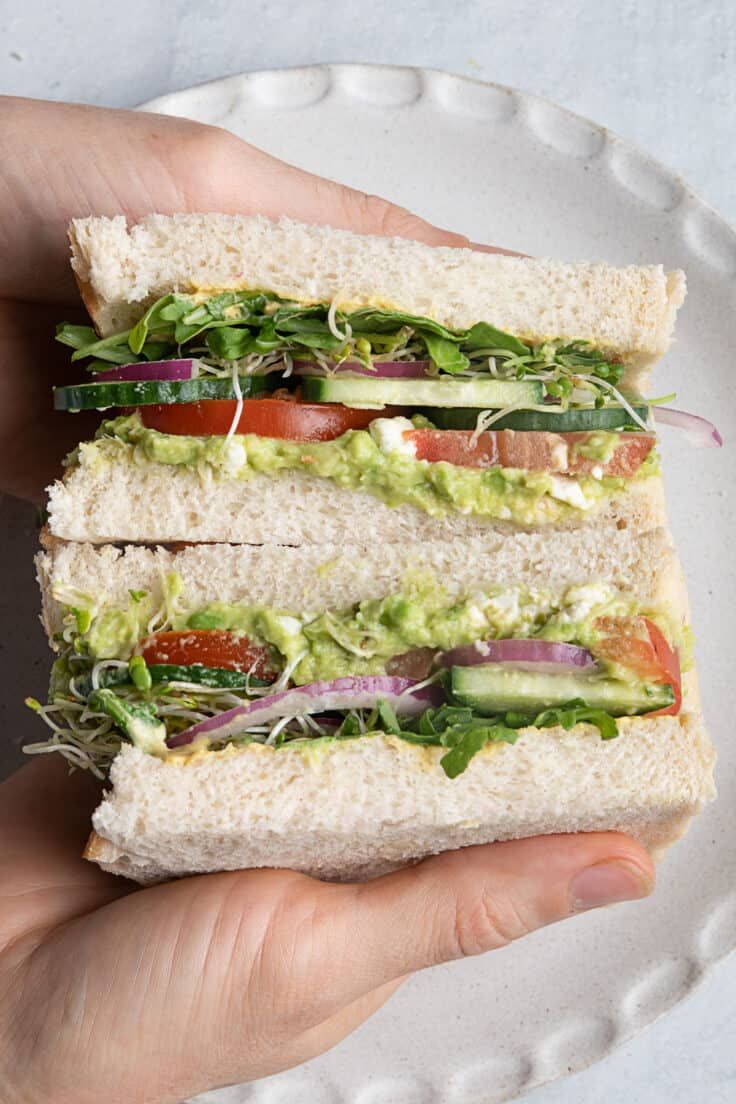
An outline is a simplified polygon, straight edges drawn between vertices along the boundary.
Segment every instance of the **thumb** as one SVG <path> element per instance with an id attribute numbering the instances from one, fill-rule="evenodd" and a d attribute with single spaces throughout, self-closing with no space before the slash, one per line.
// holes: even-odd
<path id="1" fill-rule="evenodd" d="M 539 928 L 584 910 L 647 896 L 654 887 L 654 867 L 648 854 L 630 838 L 618 833 L 595 833 L 563 836 L 549 836 L 474 847 L 437 856 L 418 865 L 359 886 L 353 886 L 341 919 L 350 932 L 350 969 L 356 985 L 370 989 L 411 971 L 503 946 Z"/>
<path id="2" fill-rule="evenodd" d="M 302 222 L 321 224 L 362 234 L 412 239 L 433 246 L 468 247 L 485 252 L 526 256 L 508 249 L 472 242 L 464 235 L 437 227 L 410 211 L 380 196 L 364 192 L 299 168 L 262 151 L 219 127 L 207 127 L 180 120 L 167 120 L 167 125 L 185 127 L 187 140 L 169 147 L 169 167 L 178 186 L 176 190 L 186 209 L 193 211 L 215 210 L 230 214 L 261 214 L 274 219 L 285 215 Z"/>
<path id="3" fill-rule="evenodd" d="M 187 208 L 194 211 L 213 210 L 236 214 L 262 214 L 274 219 L 284 215 L 306 223 L 323 224 L 364 234 L 413 239 L 427 244 L 460 247 L 470 245 L 467 237 L 434 226 L 415 214 L 383 198 L 314 174 L 283 161 L 216 127 L 201 127 L 193 139 L 204 147 L 205 156 L 179 164 L 179 151 L 172 150 L 176 163 L 174 178 L 187 183 L 183 189 Z"/>
<path id="4" fill-rule="evenodd" d="M 321 224 L 362 234 L 407 238 L 435 246 L 468 247 L 485 252 L 525 256 L 508 249 L 471 242 L 466 236 L 436 227 L 410 211 L 380 196 L 364 192 L 299 168 L 262 151 L 219 127 L 207 127 L 180 120 L 167 120 L 167 125 L 185 127 L 187 142 L 179 142 L 169 149 L 169 166 L 178 185 L 179 203 L 183 197 L 185 208 L 192 211 L 215 210 L 230 214 L 262 214 L 274 219 L 285 215 L 302 222 Z"/>

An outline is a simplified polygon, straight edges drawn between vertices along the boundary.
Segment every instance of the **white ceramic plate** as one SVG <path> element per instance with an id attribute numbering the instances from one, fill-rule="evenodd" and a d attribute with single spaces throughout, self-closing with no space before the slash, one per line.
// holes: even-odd
<path id="1" fill-rule="evenodd" d="M 716 419 L 727 442 L 725 451 L 695 451 L 673 433 L 664 436 L 664 462 L 673 526 L 690 582 L 705 709 L 720 752 L 720 797 L 661 865 L 659 889 L 652 900 L 570 920 L 499 953 L 433 970 L 413 979 L 376 1017 L 333 1052 L 294 1071 L 251 1085 L 207 1094 L 199 1100 L 224 1104 L 497 1104 L 532 1086 L 593 1063 L 683 998 L 712 964 L 736 946 L 736 777 L 732 735 L 730 611 L 734 609 L 733 514 L 730 443 L 736 439 L 736 405 L 733 400 L 736 234 L 673 173 L 595 124 L 518 91 L 434 71 L 361 65 L 336 65 L 244 74 L 158 99 L 145 107 L 226 126 L 266 150 L 314 171 L 384 195 L 470 237 L 539 255 L 618 262 L 659 262 L 688 271 L 689 291 L 674 349 L 655 375 L 654 389 L 679 392 L 678 404 Z"/>

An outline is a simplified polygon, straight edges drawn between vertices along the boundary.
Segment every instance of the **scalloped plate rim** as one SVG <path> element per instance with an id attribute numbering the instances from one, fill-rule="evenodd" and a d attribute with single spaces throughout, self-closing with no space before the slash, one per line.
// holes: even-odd
<path id="1" fill-rule="evenodd" d="M 484 87 L 515 95 L 521 101 L 552 107 L 563 115 L 605 136 L 606 140 L 616 146 L 632 152 L 682 189 L 682 197 L 675 206 L 682 206 L 685 200 L 689 200 L 715 218 L 736 242 L 736 224 L 732 224 L 695 189 L 689 184 L 684 176 L 633 142 L 624 138 L 615 131 L 550 99 L 510 85 L 469 76 L 430 66 L 401 65 L 373 62 L 325 62 L 319 63 L 246 70 L 223 77 L 197 83 L 151 99 L 136 106 L 135 110 L 166 113 L 160 109 L 165 102 L 190 93 L 202 92 L 257 76 L 265 76 L 283 73 L 336 72 L 352 70 L 370 70 L 380 72 L 405 71 L 451 78 L 471 86 Z M 634 194 L 620 179 L 621 187 Z"/>

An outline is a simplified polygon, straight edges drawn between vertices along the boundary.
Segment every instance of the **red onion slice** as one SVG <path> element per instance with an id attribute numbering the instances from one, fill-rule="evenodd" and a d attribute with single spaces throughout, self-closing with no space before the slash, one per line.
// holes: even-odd
<path id="1" fill-rule="evenodd" d="M 193 378 L 195 361 L 191 359 L 175 359 L 169 360 L 133 363 L 114 367 L 98 374 L 99 381 L 165 381 L 188 380 Z"/>
<path id="2" fill-rule="evenodd" d="M 431 706 L 440 704 L 444 699 L 443 689 L 436 685 L 422 686 L 413 692 L 416 680 L 386 676 L 346 677 L 331 681 L 321 681 L 276 693 L 245 704 L 198 723 L 182 732 L 167 738 L 166 743 L 169 748 L 183 747 L 199 739 L 222 740 L 238 734 L 249 727 L 269 724 L 283 717 L 373 707 L 378 699 L 387 701 L 397 714 L 414 715 L 422 713 Z"/>
<path id="3" fill-rule="evenodd" d="M 718 430 L 714 424 L 703 418 L 686 412 L 664 407 L 653 407 L 655 421 L 664 424 L 670 425 L 684 431 L 691 443 L 698 447 L 719 448 L 723 446 L 723 440 Z"/>
<path id="4" fill-rule="evenodd" d="M 596 667 L 594 658 L 587 649 L 567 643 L 534 639 L 505 639 L 499 640 L 482 641 L 452 649 L 441 656 L 439 662 L 444 667 L 480 665 L 491 662 L 506 663 L 520 669 L 532 670 L 541 673 L 559 673 L 588 671 Z"/>
<path id="5" fill-rule="evenodd" d="M 320 376 L 332 374 L 349 374 L 377 378 L 426 378 L 430 364 L 430 360 L 400 361 L 375 361 L 373 370 L 367 368 L 360 362 L 344 362 L 327 370 L 323 365 L 316 361 L 295 360 L 292 374 L 302 376 Z"/>

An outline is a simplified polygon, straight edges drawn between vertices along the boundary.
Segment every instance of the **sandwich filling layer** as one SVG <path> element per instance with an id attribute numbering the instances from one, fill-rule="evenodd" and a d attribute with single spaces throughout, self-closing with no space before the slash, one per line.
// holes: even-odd
<path id="1" fill-rule="evenodd" d="M 91 327 L 61 325 L 57 338 L 74 349 L 72 360 L 86 360 L 92 382 L 55 389 L 56 407 L 69 410 L 119 408 L 128 412 L 104 422 L 95 440 L 74 451 L 67 464 L 94 467 L 122 456 L 132 464 L 187 466 L 208 480 L 243 480 L 256 473 L 299 472 L 373 495 L 392 507 L 414 506 L 437 518 L 454 512 L 526 525 L 566 522 L 580 518 L 626 488 L 628 481 L 655 475 L 658 465 L 648 401 L 619 390 L 626 366 L 581 340 L 524 341 L 481 320 L 465 330 L 452 330 L 427 317 L 371 306 L 346 312 L 337 305 L 288 301 L 266 291 L 230 291 L 212 295 L 168 294 L 153 304 L 131 329 L 99 340 Z"/>
<path id="2" fill-rule="evenodd" d="M 227 437 L 163 433 L 148 427 L 138 413 L 104 422 L 95 441 L 80 445 L 68 462 L 95 470 L 122 457 L 133 465 L 152 463 L 193 468 L 203 480 L 246 480 L 258 473 L 274 476 L 286 471 L 301 470 L 316 479 L 330 480 L 343 487 L 364 490 L 392 506 L 411 505 L 437 517 L 456 511 L 485 518 L 511 521 L 524 525 L 564 522 L 582 515 L 624 490 L 630 479 L 644 480 L 658 472 L 658 460 L 652 436 L 606 432 L 569 435 L 501 431 L 476 444 L 470 441 L 471 433 L 437 432 L 422 417 L 372 420 L 366 430 L 349 430 L 331 441 L 302 441 L 273 438 L 252 433 Z M 505 466 L 498 462 L 503 455 L 538 468 Z M 421 458 L 421 453 L 440 457 L 444 451 L 452 460 Z"/>
<path id="3" fill-rule="evenodd" d="M 617 736 L 616 716 L 679 712 L 681 701 L 680 655 L 687 661 L 686 636 L 661 609 L 648 609 L 610 584 L 594 581 L 555 592 L 528 586 L 488 586 L 451 598 L 431 572 L 408 571 L 401 590 L 342 609 L 297 610 L 214 601 L 192 609 L 177 573 L 168 573 L 158 594 L 132 589 L 128 604 L 101 608 L 92 596 L 65 586 L 53 595 L 65 608 L 47 706 L 28 701 L 53 730 L 53 737 L 35 750 L 58 749 L 72 762 L 104 774 L 122 743 L 131 742 L 149 753 L 166 758 L 255 741 L 281 747 L 305 741 L 357 738 L 376 731 L 388 732 L 411 742 L 447 748 L 442 766 L 454 778 L 483 746 L 498 741 L 513 743 L 520 728 L 594 724 L 604 739 Z"/>

